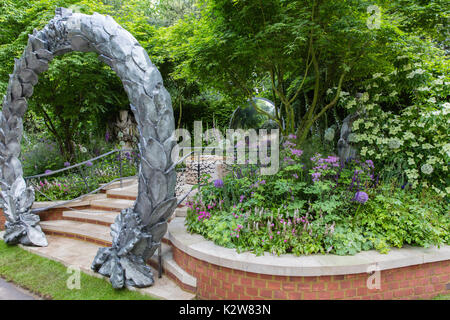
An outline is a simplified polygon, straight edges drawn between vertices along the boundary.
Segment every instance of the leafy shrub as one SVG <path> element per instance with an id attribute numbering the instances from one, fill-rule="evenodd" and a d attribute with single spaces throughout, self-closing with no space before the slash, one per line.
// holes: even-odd
<path id="1" fill-rule="evenodd" d="M 319 253 L 332 253 L 340 255 L 352 255 L 363 250 L 377 249 L 381 252 L 387 252 L 390 246 L 400 246 L 407 244 L 426 246 L 433 244 L 437 245 L 449 241 L 449 227 L 448 206 L 438 200 L 432 191 L 420 195 L 395 185 L 382 185 L 370 159 L 365 161 L 351 160 L 341 164 L 338 158 L 334 156 L 323 157 L 319 154 L 309 159 L 304 158 L 301 150 L 295 149 L 295 144 L 288 140 L 283 145 L 281 170 L 275 175 L 262 178 L 257 173 L 259 168 L 255 165 L 235 166 L 231 174 L 223 179 L 204 185 L 189 207 L 186 222 L 188 231 L 198 233 L 220 245 L 237 249 L 238 251 L 249 250 L 257 254 L 268 252 L 275 254 L 293 253 L 297 255 Z"/>
<path id="2" fill-rule="evenodd" d="M 64 160 L 61 155 L 56 143 L 45 138 L 41 138 L 37 143 L 33 144 L 31 148 L 25 150 L 22 154 L 22 161 L 24 176 L 28 176 L 40 174 L 44 173 L 47 170 L 53 170 L 60 169 L 64 167 Z"/>

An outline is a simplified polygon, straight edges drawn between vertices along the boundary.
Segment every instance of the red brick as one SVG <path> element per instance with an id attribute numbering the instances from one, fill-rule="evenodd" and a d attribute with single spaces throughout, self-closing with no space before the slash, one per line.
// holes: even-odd
<path id="1" fill-rule="evenodd" d="M 340 284 L 340 289 L 347 289 L 351 288 L 351 280 L 347 280 L 345 281 L 341 281 Z"/>
<path id="2" fill-rule="evenodd" d="M 282 285 L 282 290 L 285 291 L 292 291 L 296 290 L 296 284 L 293 282 L 283 282 Z"/>
<path id="3" fill-rule="evenodd" d="M 331 292 L 319 292 L 318 295 L 319 299 L 324 300 L 330 300 L 331 298 Z"/>
<path id="4" fill-rule="evenodd" d="M 312 290 L 315 291 L 324 291 L 325 289 L 325 284 L 323 283 L 313 283 L 312 286 Z"/>
<path id="5" fill-rule="evenodd" d="M 416 271 L 416 278 L 423 277 L 425 276 L 425 271 L 422 269 L 420 269 Z"/>
<path id="6" fill-rule="evenodd" d="M 240 295 L 238 293 L 234 292 L 229 292 L 227 298 L 227 299 L 234 300 L 238 300 L 240 299 Z"/>
<path id="7" fill-rule="evenodd" d="M 345 292 L 345 296 L 349 298 L 351 297 L 355 297 L 356 295 L 356 289 L 347 289 Z"/>
<path id="8" fill-rule="evenodd" d="M 406 288 L 410 287 L 410 281 L 406 280 L 404 281 L 400 281 L 399 284 L 399 288 Z"/>
<path id="9" fill-rule="evenodd" d="M 307 283 L 313 283 L 317 282 L 317 277 L 304 277 L 304 282 Z"/>
<path id="10" fill-rule="evenodd" d="M 240 277 L 236 275 L 230 274 L 228 276 L 228 281 L 232 282 L 233 283 L 239 283 Z"/>
<path id="11" fill-rule="evenodd" d="M 404 280 L 404 276 L 405 276 L 403 272 L 398 271 L 398 273 L 397 271 L 394 275 L 394 280 L 398 281 L 403 280 Z"/>
<path id="12" fill-rule="evenodd" d="M 286 292 L 280 291 L 278 290 L 274 292 L 274 298 L 278 300 L 286 300 L 288 296 Z"/>
<path id="13" fill-rule="evenodd" d="M 385 292 L 383 295 L 383 299 L 385 300 L 389 300 L 393 299 L 393 291 L 387 291 L 389 292 Z"/>
<path id="14" fill-rule="evenodd" d="M 241 284 L 247 286 L 252 286 L 253 284 L 253 279 L 244 277 L 242 278 L 241 279 Z"/>
<path id="15" fill-rule="evenodd" d="M 414 294 L 416 295 L 420 295 L 424 293 L 425 291 L 424 287 L 415 287 L 414 290 Z"/>
<path id="16" fill-rule="evenodd" d="M 235 292 L 244 294 L 244 286 L 237 285 L 233 285 L 233 291 Z"/>
<path id="17" fill-rule="evenodd" d="M 439 280 L 440 282 L 445 284 L 449 282 L 450 278 L 450 275 L 449 274 L 445 274 L 440 276 L 440 280 Z"/>
<path id="18" fill-rule="evenodd" d="M 245 276 L 251 278 L 258 278 L 259 275 L 257 273 L 245 272 Z"/>
<path id="19" fill-rule="evenodd" d="M 268 283 L 264 280 L 254 279 L 253 281 L 253 285 L 258 288 L 266 288 L 267 284 Z"/>
<path id="20" fill-rule="evenodd" d="M 245 293 L 250 296 L 254 296 L 254 297 L 258 296 L 258 290 L 259 289 L 255 288 L 246 287 L 245 289 Z"/>
<path id="21" fill-rule="evenodd" d="M 303 293 L 303 299 L 306 300 L 316 300 L 317 298 L 317 293 L 313 292 L 307 292 Z"/>
<path id="22" fill-rule="evenodd" d="M 415 279 L 413 283 L 415 287 L 418 286 L 423 286 L 429 284 L 429 279 L 427 278 L 418 278 L 420 279 Z"/>
<path id="23" fill-rule="evenodd" d="M 312 284 L 310 283 L 298 283 L 297 286 L 298 286 L 298 290 L 303 291 L 310 291 L 312 287 Z"/>
<path id="24" fill-rule="evenodd" d="M 273 278 L 273 276 L 271 275 L 261 274 L 259 275 L 261 279 L 268 280 L 272 280 Z"/>
<path id="25" fill-rule="evenodd" d="M 289 299 L 292 300 L 301 300 L 302 298 L 302 293 L 300 292 L 289 292 L 288 295 Z"/>
<path id="26" fill-rule="evenodd" d="M 352 287 L 355 288 L 366 287 L 366 281 L 363 279 L 355 279 L 353 280 L 352 281 Z"/>
<path id="27" fill-rule="evenodd" d="M 224 288 L 226 290 L 232 290 L 232 283 L 227 281 L 221 282 L 222 284 L 222 288 Z"/>
<path id="28" fill-rule="evenodd" d="M 340 281 L 345 280 L 345 276 L 343 275 L 335 275 L 334 277 L 333 275 L 333 280 L 338 281 Z"/>
<path id="29" fill-rule="evenodd" d="M 224 299 L 227 298 L 226 295 L 227 291 L 221 288 L 216 287 L 215 292 L 217 296 Z"/>
<path id="30" fill-rule="evenodd" d="M 336 291 L 334 292 L 333 293 L 333 299 L 343 299 L 345 298 L 345 294 L 344 291 Z"/>
<path id="31" fill-rule="evenodd" d="M 388 287 L 390 290 L 394 290 L 399 288 L 399 283 L 397 282 L 392 282 L 394 283 L 390 283 L 389 282 Z"/>
<path id="32" fill-rule="evenodd" d="M 357 294 L 358 296 L 362 296 L 367 295 L 368 291 L 368 289 L 366 288 L 357 288 Z"/>
<path id="33" fill-rule="evenodd" d="M 331 291 L 334 290 L 338 290 L 339 288 L 339 283 L 337 282 L 330 282 L 328 283 L 327 284 L 327 290 Z"/>
<path id="34" fill-rule="evenodd" d="M 281 283 L 277 281 L 269 281 L 268 284 L 268 288 L 274 290 L 280 290 L 281 288 Z"/>
<path id="35" fill-rule="evenodd" d="M 434 284 L 438 284 L 440 282 L 439 279 L 440 281 L 439 277 L 435 276 L 431 277 L 431 283 Z"/>
<path id="36" fill-rule="evenodd" d="M 266 298 L 272 298 L 273 296 L 273 291 L 265 289 L 260 289 L 260 296 Z"/>

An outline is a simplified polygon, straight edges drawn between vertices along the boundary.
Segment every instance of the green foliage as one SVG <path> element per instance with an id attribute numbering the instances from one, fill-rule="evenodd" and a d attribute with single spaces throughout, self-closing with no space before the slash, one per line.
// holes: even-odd
<path id="1" fill-rule="evenodd" d="M 35 175 L 43 173 L 47 170 L 56 170 L 62 168 L 64 164 L 64 160 L 61 156 L 58 146 L 53 142 L 46 139 L 41 139 L 36 141 L 29 147 L 25 147 L 22 153 L 22 159 L 24 176 L 28 176 Z"/>
<path id="2" fill-rule="evenodd" d="M 234 166 L 231 173 L 223 179 L 223 185 L 218 181 L 203 185 L 190 207 L 186 220 L 187 230 L 198 233 L 220 245 L 242 251 L 251 251 L 258 255 L 268 251 L 278 255 L 288 253 L 299 255 L 319 253 L 331 253 L 339 255 L 353 255 L 361 251 L 375 249 L 385 254 L 393 246 L 401 247 L 407 244 L 423 246 L 437 245 L 448 242 L 450 238 L 450 228 L 449 205 L 441 201 L 432 190 L 420 193 L 403 190 L 400 185 L 384 183 L 380 185 L 372 162 L 347 161 L 344 165 L 340 165 L 337 157 L 330 156 L 325 158 L 318 154 L 309 160 L 305 158 L 292 141 L 286 140 L 283 145 L 280 171 L 275 175 L 262 177 L 258 175 L 258 165 Z"/>
<path id="3" fill-rule="evenodd" d="M 156 298 L 134 291 L 126 290 L 117 290 L 111 287 L 110 283 L 102 279 L 88 275 L 82 271 L 80 274 L 80 281 L 81 285 L 79 290 L 72 290 L 68 288 L 67 283 L 70 276 L 67 271 L 67 267 L 60 263 L 49 259 L 44 258 L 29 252 L 17 246 L 9 246 L 0 240 L 0 276 L 3 278 L 31 291 L 45 299 L 66 300 L 154 300 Z"/>

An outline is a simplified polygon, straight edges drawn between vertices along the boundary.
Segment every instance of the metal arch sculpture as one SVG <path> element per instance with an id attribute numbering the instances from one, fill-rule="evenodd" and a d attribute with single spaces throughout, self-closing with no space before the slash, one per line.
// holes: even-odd
<path id="1" fill-rule="evenodd" d="M 38 81 L 38 75 L 46 70 L 53 57 L 74 51 L 99 53 L 99 59 L 111 67 L 121 79 L 137 121 L 140 134 L 139 145 L 141 160 L 139 171 L 138 196 L 133 208 L 122 210 L 111 227 L 112 247 L 100 248 L 92 264 L 92 269 L 110 278 L 113 288 L 121 288 L 125 286 L 147 287 L 154 283 L 153 274 L 145 261 L 153 255 L 167 229 L 167 221 L 176 208 L 177 202 L 175 195 L 176 173 L 171 158 L 171 152 L 176 143 L 172 135 L 174 131 L 174 119 L 170 96 L 164 87 L 162 78 L 146 52 L 132 35 L 116 23 L 111 17 L 98 14 L 88 15 L 73 12 L 64 8 L 57 8 L 55 17 L 40 31 L 35 30 L 29 37 L 28 43 L 21 59 L 16 59 L 13 73 L 10 78 L 0 117 L 0 144 L 1 192 L 2 204 L 7 221 L 4 240 L 12 244 L 19 243 L 42 246 L 48 245 L 46 239 L 39 226 L 39 217 L 30 212 L 34 199 L 34 190 L 30 187 L 26 188 L 21 164 L 18 158 L 20 154 L 20 145 L 23 129 L 23 116 L 27 108 L 27 99 L 33 94 L 33 87 Z"/>

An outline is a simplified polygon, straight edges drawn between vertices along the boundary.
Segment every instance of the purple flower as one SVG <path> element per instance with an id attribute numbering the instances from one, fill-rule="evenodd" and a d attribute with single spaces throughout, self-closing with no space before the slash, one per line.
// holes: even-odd
<path id="1" fill-rule="evenodd" d="M 316 172 L 312 174 L 312 179 L 314 182 L 318 181 L 321 175 L 321 174 L 320 172 Z"/>
<path id="2" fill-rule="evenodd" d="M 214 181 L 214 186 L 217 188 L 221 188 L 225 185 L 224 184 L 223 180 L 219 179 L 218 179 Z"/>
<path id="3" fill-rule="evenodd" d="M 357 191 L 354 198 L 354 201 L 356 201 L 362 204 L 366 203 L 368 200 L 369 199 L 368 194 L 362 191 Z"/>
<path id="4" fill-rule="evenodd" d="M 90 161 L 87 161 L 86 164 L 86 166 L 90 167 L 94 164 Z"/>
<path id="5" fill-rule="evenodd" d="M 366 162 L 365 162 L 370 168 L 374 168 L 374 164 L 372 160 L 366 160 Z"/>
<path id="6" fill-rule="evenodd" d="M 291 152 L 293 155 L 300 156 L 303 154 L 303 151 L 299 149 L 291 149 Z"/>
<path id="7" fill-rule="evenodd" d="M 110 137 L 110 133 L 107 131 L 105 135 L 105 141 L 108 142 L 109 142 Z"/>
<path id="8" fill-rule="evenodd" d="M 71 166 L 70 165 L 70 162 L 66 162 L 68 161 L 64 162 L 64 166 L 67 167 Z"/>
<path id="9" fill-rule="evenodd" d="M 297 138 L 297 136 L 293 134 L 289 134 L 291 135 L 288 135 L 288 139 L 292 139 L 292 140 Z"/>
<path id="10" fill-rule="evenodd" d="M 48 169 L 45 171 L 45 174 L 50 174 L 52 171 Z"/>

